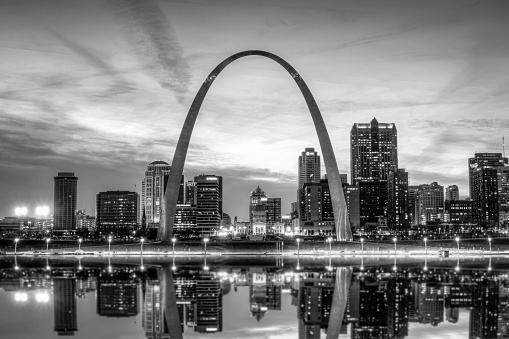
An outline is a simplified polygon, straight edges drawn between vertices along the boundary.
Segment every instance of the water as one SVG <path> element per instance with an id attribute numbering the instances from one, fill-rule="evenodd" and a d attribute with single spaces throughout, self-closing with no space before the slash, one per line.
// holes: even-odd
<path id="1" fill-rule="evenodd" d="M 488 338 L 502 338 L 509 335 L 509 297 L 508 258 L 494 257 L 449 259 L 389 257 L 383 258 L 346 257 L 342 258 L 314 257 L 287 258 L 266 256 L 252 257 L 193 257 L 186 258 L 161 257 L 71 257 L 63 256 L 50 258 L 26 256 L 0 258 L 0 338 L 56 338 L 64 335 L 79 338 L 279 338 Z"/>

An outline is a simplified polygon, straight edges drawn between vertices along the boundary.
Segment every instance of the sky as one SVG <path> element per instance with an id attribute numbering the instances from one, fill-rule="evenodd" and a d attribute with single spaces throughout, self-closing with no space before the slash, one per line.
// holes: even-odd
<path id="1" fill-rule="evenodd" d="M 15 206 L 28 206 L 31 216 L 38 205 L 53 207 L 53 178 L 60 171 L 74 172 L 78 177 L 78 206 L 93 216 L 96 193 L 108 190 L 129 190 L 141 192 L 141 182 L 148 164 L 156 160 L 171 161 L 184 119 L 201 84 L 216 65 L 236 52 L 253 49 L 268 50 L 289 62 L 307 83 L 324 117 L 341 173 L 350 173 L 349 134 L 353 123 L 366 123 L 376 117 L 379 122 L 395 123 L 398 131 L 399 167 L 408 171 L 411 185 L 435 182 L 445 186 L 458 184 L 461 198 L 468 195 L 467 159 L 477 152 L 502 152 L 502 136 L 509 136 L 509 92 L 508 1 L 436 0 L 363 0 L 349 1 L 327 0 L 215 0 L 145 1 L 127 0 L 93 1 L 61 0 L 4 0 L 0 2 L 0 208 L 0 217 L 13 215 Z M 290 212 L 290 203 L 296 200 L 298 155 L 307 147 L 315 147 L 321 153 L 307 105 L 290 75 L 274 62 L 257 56 L 235 61 L 218 76 L 205 99 L 193 133 L 184 171 L 189 180 L 201 173 L 224 176 L 224 211 L 245 221 L 248 217 L 249 194 L 259 185 L 269 197 L 281 197 L 283 214 Z"/>

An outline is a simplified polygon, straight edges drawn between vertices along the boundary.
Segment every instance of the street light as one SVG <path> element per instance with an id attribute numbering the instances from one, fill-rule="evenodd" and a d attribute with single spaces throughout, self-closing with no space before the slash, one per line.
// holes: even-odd
<path id="1" fill-rule="evenodd" d="M 46 252 L 50 251 L 49 250 L 49 246 L 50 238 L 46 238 L 46 244 L 47 244 L 46 248 Z"/>
<path id="2" fill-rule="evenodd" d="M 19 240 L 19 238 L 16 238 L 14 239 L 15 243 L 15 256 L 17 253 L 17 244 Z"/>
<path id="3" fill-rule="evenodd" d="M 207 243 L 209 240 L 209 238 L 204 238 L 205 250 L 205 257 L 207 254 Z"/>
<path id="4" fill-rule="evenodd" d="M 79 247 L 78 250 L 81 250 L 81 246 L 82 238 L 78 238 Z"/>
<path id="5" fill-rule="evenodd" d="M 397 239 L 395 236 L 393 239 L 395 247 L 395 254 L 396 256 L 397 248 Z"/>
<path id="6" fill-rule="evenodd" d="M 361 243 L 361 252 L 363 256 L 364 249 L 363 245 L 364 241 L 364 238 L 362 238 L 360 239 Z"/>
<path id="7" fill-rule="evenodd" d="M 459 244 L 460 238 L 459 237 L 455 237 L 455 241 L 457 242 L 457 249 L 459 255 Z"/>
<path id="8" fill-rule="evenodd" d="M 140 247 L 141 253 L 142 256 L 143 254 L 143 244 L 145 239 L 143 237 L 140 239 L 141 243 Z"/>
<path id="9" fill-rule="evenodd" d="M 108 238 L 109 249 L 108 253 L 109 251 L 109 255 L 111 255 L 111 244 L 112 238 L 110 235 Z"/>
<path id="10" fill-rule="evenodd" d="M 489 246 L 490 254 L 492 253 L 492 247 L 491 242 L 492 238 L 490 237 L 488 237 Z"/>
<path id="11" fill-rule="evenodd" d="M 423 238 L 425 245 L 425 253 L 427 257 L 427 239 L 428 241 L 427 237 L 425 237 Z"/>
<path id="12" fill-rule="evenodd" d="M 329 243 L 329 258 L 331 255 L 331 244 L 333 239 L 332 237 L 328 237 L 327 240 Z"/>
<path id="13" fill-rule="evenodd" d="M 173 257 L 175 254 L 175 243 L 177 239 L 173 237 L 172 239 L 173 251 Z"/>
<path id="14" fill-rule="evenodd" d="M 299 238 L 297 238 L 296 241 L 297 241 L 298 249 L 298 258 L 300 255 L 300 243 L 301 239 Z"/>

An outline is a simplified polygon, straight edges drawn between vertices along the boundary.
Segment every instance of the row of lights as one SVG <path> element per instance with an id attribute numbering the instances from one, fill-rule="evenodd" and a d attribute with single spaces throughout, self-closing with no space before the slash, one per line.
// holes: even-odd
<path id="1" fill-rule="evenodd" d="M 36 216 L 41 217 L 46 217 L 50 214 L 50 210 L 48 206 L 37 206 L 35 210 L 35 212 Z M 24 206 L 20 207 L 16 207 L 14 210 L 15 215 L 19 217 L 24 217 L 28 215 L 28 208 Z"/>

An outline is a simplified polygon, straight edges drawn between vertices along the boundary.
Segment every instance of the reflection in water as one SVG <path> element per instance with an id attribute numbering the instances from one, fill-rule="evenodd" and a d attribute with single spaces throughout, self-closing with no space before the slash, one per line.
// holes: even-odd
<path id="1" fill-rule="evenodd" d="M 59 335 L 73 335 L 78 329 L 77 303 L 89 293 L 95 292 L 95 313 L 101 317 L 128 318 L 141 314 L 141 326 L 147 338 L 183 338 L 188 333 L 221 333 L 224 327 L 236 327 L 223 318 L 223 297 L 244 287 L 249 300 L 243 300 L 245 307 L 257 324 L 284 310 L 282 295 L 288 294 L 299 339 L 336 338 L 343 336 L 354 338 L 404 338 L 412 335 L 412 324 L 420 324 L 430 328 L 444 324 L 457 324 L 461 316 L 468 315 L 468 338 L 509 338 L 509 282 L 507 272 L 491 270 L 491 257 L 488 269 L 476 270 L 453 267 L 440 269 L 428 267 L 427 258 L 420 268 L 400 268 L 396 262 L 386 267 L 337 267 L 331 270 L 328 266 L 313 267 L 296 265 L 297 270 L 281 263 L 273 267 L 257 267 L 211 266 L 205 269 L 203 264 L 185 268 L 172 261 L 163 265 L 129 266 L 112 265 L 111 261 L 92 267 L 83 264 L 80 259 L 74 267 L 59 267 L 58 263 L 50 263 L 47 259 L 35 268 L 25 268 L 16 258 L 7 269 L 0 270 L 0 287 L 11 295 L 15 303 L 50 303 L 53 293 L 54 332 Z"/>

